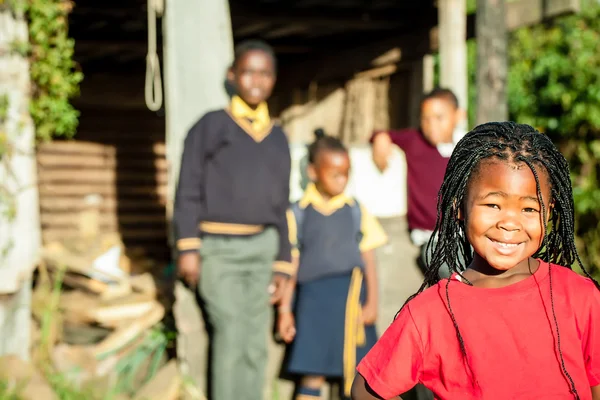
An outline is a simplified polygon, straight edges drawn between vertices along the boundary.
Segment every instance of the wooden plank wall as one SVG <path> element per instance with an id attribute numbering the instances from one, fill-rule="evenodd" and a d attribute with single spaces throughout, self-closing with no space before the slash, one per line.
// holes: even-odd
<path id="1" fill-rule="evenodd" d="M 167 163 L 165 158 L 164 119 L 147 110 L 133 110 L 102 109 L 95 108 L 82 110 L 79 130 L 74 141 L 56 141 L 41 145 L 38 150 L 38 162 L 42 232 L 44 242 L 59 240 L 64 241 L 82 234 L 85 212 L 98 202 L 100 231 L 104 233 L 119 232 L 127 248 L 142 247 L 149 255 L 161 260 L 168 260 L 167 228 L 165 212 L 167 183 Z"/>
<path id="2" fill-rule="evenodd" d="M 341 138 L 348 145 L 365 144 L 374 129 L 388 129 L 388 91 L 389 85 L 387 79 L 355 79 L 347 82 L 335 83 L 303 89 L 295 89 L 291 105 L 282 109 L 280 113 L 281 122 L 292 143 L 305 143 L 314 140 L 313 133 L 316 128 L 323 128 L 327 134 Z"/>
<path id="3" fill-rule="evenodd" d="M 389 76 L 375 77 L 360 77 L 340 82 L 319 85 L 315 83 L 308 88 L 292 90 L 292 99 L 287 99 L 288 106 L 284 100 L 285 94 L 276 93 L 271 109 L 279 113 L 281 122 L 292 143 L 312 143 L 314 129 L 323 128 L 327 134 L 341 138 L 348 145 L 363 145 L 367 143 L 374 130 L 407 127 L 412 125 L 410 103 L 412 97 L 419 99 L 422 93 L 409 85 L 414 77 L 412 68 L 404 67 Z"/>

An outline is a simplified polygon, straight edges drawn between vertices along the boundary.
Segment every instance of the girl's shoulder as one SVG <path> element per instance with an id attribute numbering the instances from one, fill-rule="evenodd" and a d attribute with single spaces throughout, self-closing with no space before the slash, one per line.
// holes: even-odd
<path id="1" fill-rule="evenodd" d="M 560 265 L 554 264 L 550 264 L 552 274 L 557 276 L 557 280 L 560 285 L 572 287 L 576 289 L 583 290 L 598 290 L 595 283 L 589 278 L 580 274 L 569 268 Z"/>
<path id="2" fill-rule="evenodd" d="M 552 282 L 553 290 L 557 290 L 563 292 L 563 294 L 569 298 L 580 299 L 586 302 L 593 298 L 600 298 L 600 291 L 592 279 L 581 275 L 569 268 L 554 264 L 551 264 Z"/>
<path id="3" fill-rule="evenodd" d="M 447 279 L 444 279 L 433 286 L 426 289 L 407 302 L 405 306 L 408 312 L 412 315 L 414 319 L 422 320 L 436 317 L 444 314 L 442 311 L 446 310 L 446 303 L 444 299 Z"/>

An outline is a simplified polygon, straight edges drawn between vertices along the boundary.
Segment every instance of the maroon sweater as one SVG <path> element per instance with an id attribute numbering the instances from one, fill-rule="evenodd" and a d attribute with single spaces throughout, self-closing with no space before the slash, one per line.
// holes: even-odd
<path id="1" fill-rule="evenodd" d="M 401 148 L 405 153 L 407 164 L 408 205 L 407 218 L 410 231 L 416 229 L 431 230 L 435 228 L 437 213 L 437 195 L 442 184 L 449 159 L 442 156 L 435 146 L 431 145 L 423 136 L 419 130 L 408 129 L 397 131 L 388 131 L 392 142 Z"/>

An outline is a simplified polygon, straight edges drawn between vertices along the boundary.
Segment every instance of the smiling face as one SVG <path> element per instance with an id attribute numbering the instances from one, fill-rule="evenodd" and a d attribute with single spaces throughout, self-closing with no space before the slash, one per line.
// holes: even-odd
<path id="1" fill-rule="evenodd" d="M 431 98 L 424 101 L 421 106 L 420 123 L 421 129 L 426 140 L 435 146 L 445 143 L 452 143 L 454 130 L 461 119 L 461 111 L 448 99 L 440 97 L 441 98 Z"/>
<path id="2" fill-rule="evenodd" d="M 233 67 L 228 71 L 228 80 L 233 83 L 239 95 L 249 106 L 254 107 L 269 98 L 272 92 L 275 81 L 275 67 L 273 58 L 266 51 L 258 50 L 250 50 L 243 54 Z"/>
<path id="3" fill-rule="evenodd" d="M 310 178 L 314 181 L 318 191 L 326 198 L 331 198 L 343 193 L 348 182 L 350 167 L 350 160 L 347 152 L 339 151 L 321 151 L 318 155 L 315 164 L 310 164 L 308 170 Z"/>
<path id="4" fill-rule="evenodd" d="M 498 271 L 507 271 L 517 267 L 527 268 L 529 258 L 540 248 L 544 239 L 542 209 L 538 199 L 534 174 L 526 164 L 520 163 L 516 164 L 498 160 L 483 160 L 469 183 L 466 198 L 459 216 L 464 220 L 467 238 L 475 252 L 473 266 L 482 268 L 491 267 Z M 537 173 L 548 220 L 551 189 L 546 171 L 538 168 Z"/>

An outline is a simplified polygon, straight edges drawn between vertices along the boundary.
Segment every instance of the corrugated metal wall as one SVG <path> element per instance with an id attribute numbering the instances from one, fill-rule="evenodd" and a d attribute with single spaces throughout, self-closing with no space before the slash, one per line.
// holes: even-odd
<path id="1" fill-rule="evenodd" d="M 81 235 L 86 223 L 86 212 L 95 202 L 99 202 L 100 213 L 98 222 L 101 232 L 119 232 L 127 248 L 141 247 L 154 258 L 167 260 L 168 256 L 166 219 L 165 215 L 167 174 L 167 163 L 165 157 L 165 133 L 164 119 L 147 110 L 94 109 L 82 110 L 79 129 L 74 141 L 57 141 L 39 146 L 37 157 L 38 161 L 41 217 L 44 242 L 59 240 L 63 241 Z"/>

